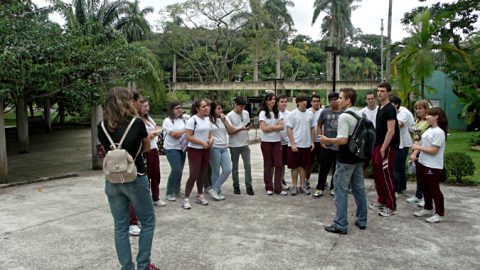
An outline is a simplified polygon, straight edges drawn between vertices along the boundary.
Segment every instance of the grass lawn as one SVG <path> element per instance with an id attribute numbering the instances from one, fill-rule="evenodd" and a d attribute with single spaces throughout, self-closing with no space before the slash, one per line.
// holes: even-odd
<path id="1" fill-rule="evenodd" d="M 447 139 L 446 146 L 446 153 L 453 152 L 462 152 L 467 154 L 472 157 L 475 165 L 475 173 L 473 176 L 465 177 L 465 180 L 468 180 L 477 184 L 480 184 L 480 151 L 475 151 L 471 149 L 469 142 L 470 137 L 473 135 L 473 132 L 455 131 L 449 131 L 449 135 Z"/>

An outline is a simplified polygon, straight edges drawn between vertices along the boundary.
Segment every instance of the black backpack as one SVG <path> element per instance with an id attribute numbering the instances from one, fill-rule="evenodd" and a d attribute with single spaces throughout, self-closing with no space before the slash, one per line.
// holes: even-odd
<path id="1" fill-rule="evenodd" d="M 349 137 L 348 146 L 349 151 L 356 157 L 362 160 L 366 160 L 371 158 L 373 151 L 376 138 L 376 133 L 375 128 L 372 122 L 363 113 L 362 117 L 358 116 L 355 112 L 350 111 L 346 111 L 347 114 L 354 116 L 358 120 L 354 130 L 351 136 Z"/>

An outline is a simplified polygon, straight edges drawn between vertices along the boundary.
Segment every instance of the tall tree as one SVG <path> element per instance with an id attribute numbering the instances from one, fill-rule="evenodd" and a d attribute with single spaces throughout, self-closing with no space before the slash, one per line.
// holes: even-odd
<path id="1" fill-rule="evenodd" d="M 150 35 L 151 31 L 150 25 L 144 16 L 154 12 L 154 7 L 148 7 L 141 9 L 139 5 L 139 0 L 135 0 L 129 3 L 121 7 L 119 11 L 122 15 L 116 23 L 115 26 L 116 29 L 121 31 L 129 43 L 130 42 L 144 40 Z"/>

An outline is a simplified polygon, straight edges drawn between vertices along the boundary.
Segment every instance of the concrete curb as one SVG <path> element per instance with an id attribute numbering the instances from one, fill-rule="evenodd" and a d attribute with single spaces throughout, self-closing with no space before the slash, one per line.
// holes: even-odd
<path id="1" fill-rule="evenodd" d="M 69 173 L 71 174 L 65 174 L 56 176 L 46 177 L 42 177 L 38 179 L 28 180 L 24 181 L 1 184 L 0 185 L 0 189 L 23 185 L 35 183 L 48 181 L 53 180 L 57 180 L 61 179 L 74 177 L 78 177 L 80 175 L 73 173 Z"/>

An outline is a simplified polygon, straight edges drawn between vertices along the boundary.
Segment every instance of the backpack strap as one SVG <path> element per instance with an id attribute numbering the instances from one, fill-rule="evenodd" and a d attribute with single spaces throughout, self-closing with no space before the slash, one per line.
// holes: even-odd
<path id="1" fill-rule="evenodd" d="M 104 122 L 102 119 L 101 125 L 104 132 L 107 138 L 111 144 L 110 148 L 113 150 L 116 149 L 121 149 L 121 146 L 127 134 L 134 122 L 136 118 L 134 116 L 130 122 L 121 139 L 119 143 L 118 144 L 114 143 L 114 142 L 106 128 L 105 127 Z M 138 153 L 137 154 L 138 156 Z"/>
<path id="2" fill-rule="evenodd" d="M 121 148 L 122 148 L 122 144 L 128 133 L 136 118 L 137 117 L 133 117 L 126 129 L 119 143 L 118 142 L 118 147 Z"/>

